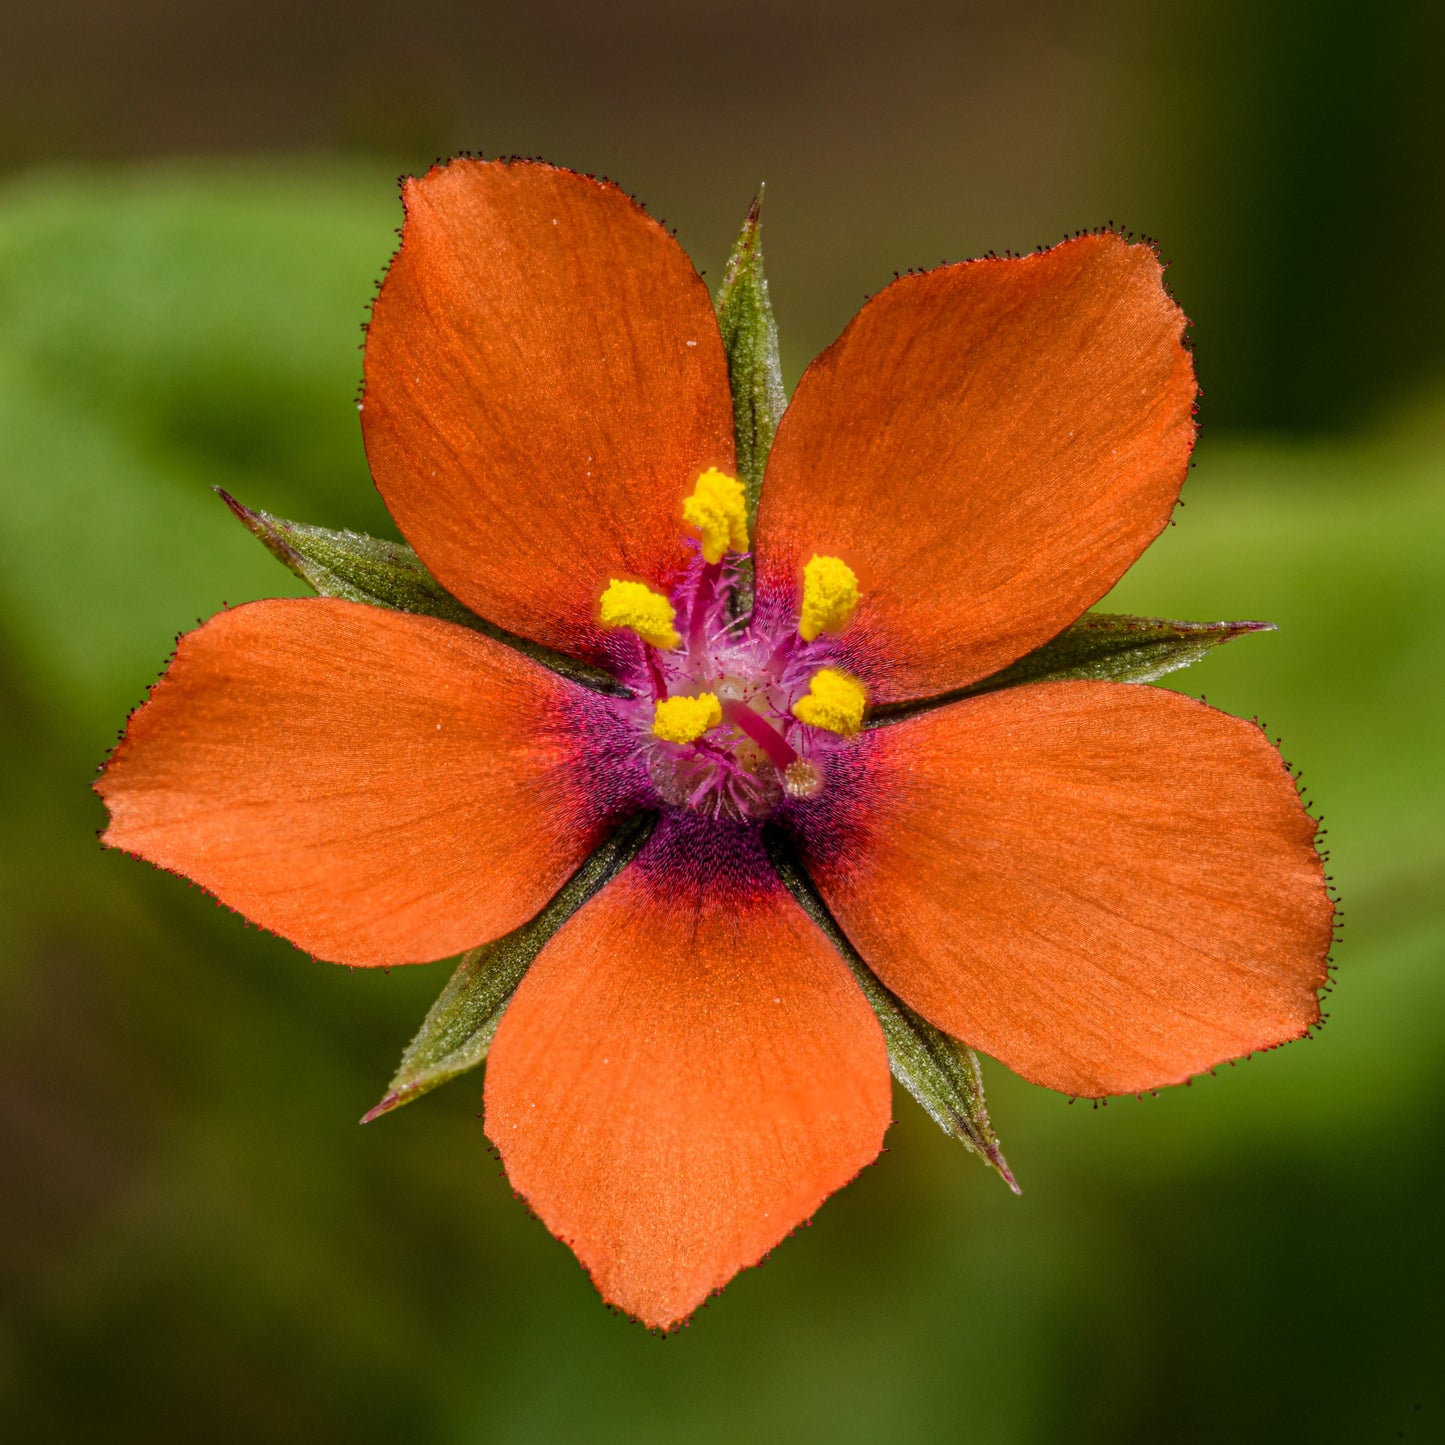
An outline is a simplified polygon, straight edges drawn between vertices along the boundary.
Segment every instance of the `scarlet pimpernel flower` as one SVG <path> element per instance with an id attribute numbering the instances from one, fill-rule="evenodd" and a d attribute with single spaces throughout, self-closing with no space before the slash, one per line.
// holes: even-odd
<path id="1" fill-rule="evenodd" d="M 390 966 L 466 953 L 371 1119 L 486 1058 L 485 1127 L 516 1189 L 581 1260 L 606 1298 L 652 1326 L 670 1327 L 778 1242 L 878 1154 L 891 1116 L 889 1067 L 936 1119 L 1012 1181 L 985 1113 L 973 1047 L 1046 1087 L 1085 1097 L 1151 1090 L 1305 1033 L 1316 1020 L 1334 921 L 1311 821 L 1279 756 L 1258 728 L 1148 682 L 1261 623 L 1185 624 L 1087 613 L 1171 518 L 1194 442 L 1195 373 L 1154 250 L 1110 232 L 1082 234 L 1048 250 L 904 275 L 873 298 L 784 400 L 753 209 L 715 303 L 675 239 L 614 185 L 540 164 L 458 160 L 404 184 L 405 230 L 367 331 L 361 423 L 372 476 L 410 548 L 232 508 L 322 596 L 234 607 L 186 636 L 97 783 L 112 815 L 105 841 L 193 879 L 234 909 L 324 960 Z"/>

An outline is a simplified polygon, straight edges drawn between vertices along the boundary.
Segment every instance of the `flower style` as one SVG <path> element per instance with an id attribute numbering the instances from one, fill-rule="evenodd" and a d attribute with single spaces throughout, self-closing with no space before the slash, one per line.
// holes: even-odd
<path id="1" fill-rule="evenodd" d="M 658 816 L 641 852 L 551 934 L 506 1005 L 486 1065 L 485 1124 L 514 1186 L 585 1265 L 606 1298 L 651 1325 L 670 1326 L 777 1243 L 879 1152 L 891 1115 L 888 1048 L 865 976 L 931 1024 L 1048 1088 L 1087 1097 L 1150 1090 L 1305 1033 L 1316 1020 L 1334 919 L 1310 820 L 1279 757 L 1258 728 L 1169 691 L 1087 679 L 979 687 L 1065 630 L 1107 591 L 1171 518 L 1194 439 L 1195 374 L 1153 249 L 1093 233 L 1026 257 L 975 261 L 902 277 L 877 295 L 805 373 L 778 429 L 755 517 L 738 467 L 727 355 L 707 289 L 674 239 L 613 185 L 540 164 L 465 160 L 405 183 L 406 227 L 368 328 L 361 418 L 369 464 L 390 513 L 436 581 L 491 629 L 325 597 L 257 602 L 224 612 L 185 638 L 96 785 L 112 811 L 105 842 L 190 877 L 234 909 L 322 958 L 359 966 L 433 961 L 503 936 L 532 920 L 627 818 Z M 773 868 L 773 839 L 790 850 L 835 925 L 826 931 Z M 544 664 L 553 652 L 595 670 L 582 679 Z"/>

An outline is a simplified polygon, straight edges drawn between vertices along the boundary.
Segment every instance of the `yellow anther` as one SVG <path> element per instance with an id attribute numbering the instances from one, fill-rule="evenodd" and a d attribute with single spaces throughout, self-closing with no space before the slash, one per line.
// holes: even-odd
<path id="1" fill-rule="evenodd" d="M 745 491 L 742 482 L 715 469 L 710 469 L 701 475 L 692 494 L 683 503 L 683 520 L 699 531 L 704 559 L 711 564 L 719 563 L 727 551 L 744 552 L 749 546 Z"/>
<path id="2" fill-rule="evenodd" d="M 670 602 L 641 583 L 613 579 L 603 594 L 599 608 L 599 623 L 606 628 L 629 628 L 652 646 L 665 650 L 676 648 L 682 639 L 673 625 L 676 613 Z"/>
<path id="3" fill-rule="evenodd" d="M 861 726 L 867 698 L 863 685 L 850 675 L 832 668 L 822 668 L 811 677 L 809 693 L 793 703 L 791 712 L 801 723 L 845 736 L 855 734 Z"/>
<path id="4" fill-rule="evenodd" d="M 859 602 L 857 577 L 849 566 L 838 558 L 814 555 L 804 567 L 804 589 L 798 633 L 805 642 L 811 642 L 822 632 L 840 632 L 850 621 Z"/>
<path id="5" fill-rule="evenodd" d="M 695 696 L 676 696 L 664 699 L 656 704 L 652 731 L 655 736 L 665 741 L 681 744 L 693 742 L 704 733 L 722 722 L 721 702 L 711 692 Z"/>

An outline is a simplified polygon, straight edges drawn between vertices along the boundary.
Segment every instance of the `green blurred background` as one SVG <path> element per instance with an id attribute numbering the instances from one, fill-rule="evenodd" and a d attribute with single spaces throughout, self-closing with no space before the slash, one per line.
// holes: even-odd
<path id="1" fill-rule="evenodd" d="M 813 6 L 758 0 L 380 4 L 59 0 L 0 12 L 0 1417 L 13 1440 L 558 1441 L 1367 1441 L 1445 1439 L 1441 1320 L 1445 981 L 1441 578 L 1445 544 L 1445 294 L 1437 252 L 1445 214 L 1441 7 L 1297 3 L 1162 7 L 1125 0 L 1004 7 L 917 0 Z M 1316 1037 L 1147 1101 L 1073 1106 L 986 1064 L 995 1120 L 1025 1193 L 1017 1200 L 900 1096 L 888 1153 L 770 1258 L 666 1341 L 606 1312 L 573 1260 L 513 1198 L 481 1134 L 479 1076 L 360 1130 L 448 965 L 367 974 L 315 964 L 145 865 L 100 852 L 90 778 L 180 631 L 227 602 L 297 590 L 208 490 L 309 521 L 388 530 L 366 475 L 354 407 L 363 307 L 396 239 L 395 174 L 460 148 L 534 154 L 615 176 L 669 221 L 713 282 L 756 182 L 768 181 L 767 251 L 789 382 L 895 269 L 1043 242 L 1110 219 L 1161 238 L 1176 295 L 1195 319 L 1205 427 L 1183 513 L 1112 599 L 1122 609 L 1193 618 L 1271 617 L 1281 632 L 1242 640 L 1174 681 L 1280 734 L 1327 826 L 1347 921 L 1328 1026 Z"/>

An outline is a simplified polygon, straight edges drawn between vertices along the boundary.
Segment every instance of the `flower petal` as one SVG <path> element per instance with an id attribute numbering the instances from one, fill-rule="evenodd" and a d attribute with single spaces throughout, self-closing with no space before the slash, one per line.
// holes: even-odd
<path id="1" fill-rule="evenodd" d="M 874 298 L 805 373 L 781 424 L 766 472 L 756 538 L 761 593 L 780 611 L 796 596 L 802 568 L 812 554 L 841 556 L 860 577 L 863 601 L 843 641 L 846 660 L 882 702 L 940 693 L 986 677 L 1058 633 L 1105 593 L 1167 523 L 1184 478 L 1194 437 L 1192 360 L 1181 344 L 1185 317 L 1164 291 L 1154 251 L 1109 233 L 1085 236 L 1028 257 L 974 261 L 899 279 Z"/>
<path id="2" fill-rule="evenodd" d="M 886 984 L 935 1024 L 1036 1082 L 1078 1096 L 1134 1092 L 1181 1081 L 1222 1061 L 1299 1037 L 1316 1021 L 1334 922 L 1310 819 L 1277 752 L 1258 728 L 1176 694 L 1147 687 L 1083 681 L 1020 687 L 968 700 L 865 734 L 854 756 L 858 772 L 853 789 L 836 788 L 800 810 L 800 843 L 809 871 L 848 936 Z"/>
<path id="3" fill-rule="evenodd" d="M 459 160 L 404 183 L 404 238 L 376 302 L 366 341 L 363 432 L 373 476 L 393 517 L 432 573 L 451 593 L 494 624 L 550 646 L 594 657 L 599 649 L 593 621 L 599 595 L 614 575 L 667 585 L 686 559 L 680 505 L 703 470 L 733 466 L 733 420 L 725 356 L 707 288 L 674 238 L 614 185 L 546 165 Z"/>
<path id="4" fill-rule="evenodd" d="M 528 972 L 501 1023 L 486 1070 L 486 1127 L 515 1186 L 554 1233 L 574 1250 L 606 1299 L 654 1327 L 677 1324 L 742 1268 L 754 1263 L 878 1153 L 890 1118 L 889 1062 L 881 1030 L 846 965 L 782 887 L 763 858 L 757 836 L 708 820 L 670 814 L 631 867 L 565 924 Z"/>
<path id="5" fill-rule="evenodd" d="M 96 786 L 113 815 L 102 841 L 191 878 L 247 917 L 323 958 L 355 965 L 395 964 L 442 958 L 504 933 L 533 916 L 594 847 L 606 826 L 606 798 L 585 781 L 588 720 L 601 701 L 501 644 L 452 624 L 332 599 L 262 601 L 222 613 L 180 641 L 174 660 L 130 725 Z"/>

